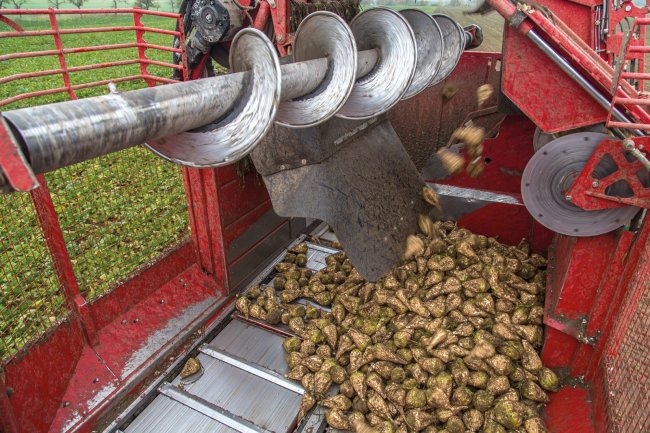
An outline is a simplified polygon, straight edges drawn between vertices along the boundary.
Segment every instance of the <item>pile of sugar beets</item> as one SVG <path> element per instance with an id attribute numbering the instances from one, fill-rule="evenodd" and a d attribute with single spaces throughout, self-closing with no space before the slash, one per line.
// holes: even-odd
<path id="1" fill-rule="evenodd" d="M 376 283 L 365 281 L 342 252 L 328 257 L 324 269 L 314 272 L 306 268 L 306 244 L 296 245 L 276 267 L 277 273 L 272 287 L 254 288 L 237 300 L 236 307 L 243 315 L 275 324 L 285 323 L 295 335 L 283 342 L 289 371 L 286 377 L 301 383 L 305 390 L 299 414 L 300 419 L 317 403 L 327 408 L 326 419 L 331 428 L 367 433 L 423 432 L 428 433 L 459 433 L 480 431 L 488 433 L 518 432 L 537 433 L 546 431 L 538 409 L 549 400 L 546 391 L 557 391 L 560 382 L 554 372 L 544 367 L 537 352 L 542 342 L 542 323 L 546 259 L 532 252 L 524 240 L 517 247 L 502 245 L 496 239 L 474 234 L 449 222 L 434 222 L 426 216 L 419 216 L 419 225 L 422 233 L 408 237 L 404 262 Z M 306 298 L 326 309 L 292 303 L 299 298 Z"/>

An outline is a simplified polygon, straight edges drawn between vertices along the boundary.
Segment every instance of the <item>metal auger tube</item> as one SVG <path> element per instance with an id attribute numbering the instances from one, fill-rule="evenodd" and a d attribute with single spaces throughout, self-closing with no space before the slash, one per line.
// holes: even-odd
<path id="1" fill-rule="evenodd" d="M 413 96 L 426 87 L 428 79 L 414 80 L 415 75 L 436 78 L 442 50 L 449 51 L 440 34 L 430 41 L 415 38 L 413 28 L 420 34 L 432 34 L 424 30 L 438 27 L 429 17 L 407 17 L 389 9 L 375 8 L 359 14 L 349 26 L 339 17 L 328 12 L 317 12 L 304 19 L 296 33 L 294 45 L 294 62 L 281 65 L 275 48 L 262 32 L 251 28 L 239 31 L 230 48 L 231 74 L 121 93 L 114 91 L 108 95 L 10 111 L 0 114 L 11 125 L 12 131 L 34 173 L 41 174 L 143 143 L 156 154 L 173 162 L 192 167 L 216 167 L 234 162 L 249 153 L 267 133 L 274 123 L 291 128 L 303 128 L 315 126 L 335 116 L 351 119 L 366 119 L 384 113 L 405 97 Z"/>
<path id="2" fill-rule="evenodd" d="M 238 72 L 204 79 L 142 89 L 126 92 L 8 111 L 1 115 L 14 126 L 34 173 L 41 174 L 141 144 L 197 128 L 218 120 L 230 112 L 243 93 L 250 78 L 250 72 Z M 319 86 L 327 72 L 327 59 L 318 59 L 281 66 L 282 82 L 281 100 L 294 99 L 309 93 Z M 375 49 L 358 53 L 358 76 L 365 76 L 375 66 L 377 55 Z"/>

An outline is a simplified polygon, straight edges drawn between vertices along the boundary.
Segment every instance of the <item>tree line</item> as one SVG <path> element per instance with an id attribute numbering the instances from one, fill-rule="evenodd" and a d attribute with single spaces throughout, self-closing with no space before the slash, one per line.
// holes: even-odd
<path id="1" fill-rule="evenodd" d="M 88 0 L 48 0 L 49 6 L 56 9 L 60 9 L 67 3 L 79 9 L 81 9 Z M 132 5 L 136 7 L 149 10 L 150 9 L 158 9 L 160 5 L 157 0 L 135 0 Z M 16 9 L 20 9 L 24 7 L 28 0 L 0 0 L 0 9 L 12 7 Z M 111 0 L 112 7 L 116 9 L 120 7 L 125 7 L 129 5 L 130 0 Z M 178 0 L 168 0 L 170 6 L 172 11 L 176 11 L 178 4 Z"/>

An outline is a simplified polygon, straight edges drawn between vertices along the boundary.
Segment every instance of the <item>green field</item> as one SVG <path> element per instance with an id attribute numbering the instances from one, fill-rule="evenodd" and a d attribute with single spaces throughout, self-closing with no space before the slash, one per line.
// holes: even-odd
<path id="1" fill-rule="evenodd" d="M 46 177 L 82 293 L 90 300 L 100 296 L 140 267 L 155 259 L 163 251 L 189 235 L 186 205 L 180 168 L 162 160 L 143 148 L 134 148 L 50 173 Z M 66 310 L 46 247 L 28 194 L 0 195 L 0 359 L 14 352 L 49 326 L 65 317 Z M 135 42 L 134 32 L 108 32 L 95 34 L 63 35 L 62 41 L 64 48 Z M 61 87 L 64 83 L 59 75 L 22 80 L 0 84 L 0 99 L 26 92 Z M 60 68 L 56 57 L 38 57 L 0 62 L 0 77 L 26 72 Z M 138 58 L 136 48 L 67 55 L 67 67 Z M 70 74 L 72 83 L 78 84 L 139 74 L 139 64 Z M 3 38 L 1 53 L 55 49 L 52 37 Z M 61 20 L 60 28 L 94 27 L 133 24 L 129 16 L 89 17 L 80 20 L 77 15 Z M 67 92 L 16 102 L 0 110 L 67 100 Z M 149 17 L 143 20 L 148 27 L 174 29 L 174 20 Z M 49 22 L 42 20 L 19 20 L 20 25 L 29 30 L 49 28 Z M 172 44 L 171 36 L 144 34 L 148 42 L 168 46 Z M 107 93 L 106 86 L 78 91 L 79 98 Z M 170 53 L 148 50 L 148 58 L 170 62 Z M 165 77 L 172 75 L 169 69 L 150 65 L 149 72 Z M 122 91 L 146 86 L 140 81 L 117 84 Z M 9 29 L 0 24 L 3 32 Z"/>

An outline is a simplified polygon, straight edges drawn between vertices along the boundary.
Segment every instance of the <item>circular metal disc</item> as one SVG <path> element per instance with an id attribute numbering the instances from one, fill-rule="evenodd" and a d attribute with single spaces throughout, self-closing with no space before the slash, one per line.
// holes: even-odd
<path id="1" fill-rule="evenodd" d="M 367 119 L 387 111 L 400 101 L 412 82 L 415 73 L 417 57 L 415 37 L 406 19 L 398 12 L 384 8 L 373 8 L 365 11 L 356 16 L 350 24 L 359 50 L 377 49 L 380 53 L 377 64 L 370 73 L 357 80 L 348 99 L 336 116 L 343 118 L 357 120 Z"/>
<path id="2" fill-rule="evenodd" d="M 441 65 L 435 77 L 428 86 L 436 85 L 441 82 L 450 75 L 458 63 L 464 50 L 465 40 L 465 32 L 453 19 L 446 15 L 442 14 L 431 15 L 438 25 L 443 35 L 443 49 Z"/>
<path id="3" fill-rule="evenodd" d="M 322 58 L 328 58 L 328 70 L 325 78 L 319 87 L 309 94 L 292 100 L 280 102 L 275 122 L 284 126 L 300 128 L 314 126 L 327 120 L 336 114 L 344 104 L 350 94 L 355 83 L 355 77 L 357 65 L 357 50 L 355 41 L 351 30 L 342 18 L 330 12 L 320 11 L 308 15 L 300 24 L 296 32 L 293 52 L 294 60 L 298 62 Z"/>
<path id="4" fill-rule="evenodd" d="M 250 28 L 239 31 L 233 40 L 230 52 L 230 64 L 234 72 L 249 71 L 248 81 L 244 84 L 239 101 L 225 117 L 214 123 L 152 143 L 146 144 L 152 151 L 173 162 L 192 167 L 217 167 L 235 162 L 248 154 L 266 134 L 271 126 L 275 117 L 280 98 L 281 82 L 279 59 L 274 47 L 266 36 L 258 30 Z"/>
<path id="5" fill-rule="evenodd" d="M 406 18 L 415 35 L 417 51 L 417 62 L 415 76 L 410 86 L 402 99 L 407 99 L 416 95 L 425 89 L 432 81 L 435 77 L 440 67 L 442 61 L 443 45 L 442 33 L 436 21 L 429 15 L 421 10 L 415 9 L 406 9 L 399 12 Z"/>
<path id="6" fill-rule="evenodd" d="M 599 142 L 610 137 L 604 133 L 583 132 L 565 136 L 549 142 L 533 155 L 523 173 L 521 187 L 524 204 L 533 217 L 541 224 L 554 231 L 566 235 L 582 237 L 593 236 L 609 232 L 629 222 L 639 209 L 633 206 L 592 211 L 586 211 L 572 204 L 566 197 L 567 192 L 589 159 Z M 603 176 L 617 169 L 604 160 L 595 170 L 596 175 Z M 616 196 L 616 191 L 611 192 Z"/>

